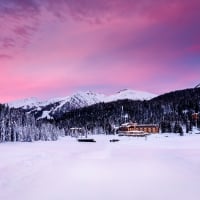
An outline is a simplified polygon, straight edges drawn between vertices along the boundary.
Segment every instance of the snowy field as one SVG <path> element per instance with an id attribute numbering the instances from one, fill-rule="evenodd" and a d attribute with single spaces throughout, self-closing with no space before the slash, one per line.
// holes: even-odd
<path id="1" fill-rule="evenodd" d="M 147 138 L 134 138 L 120 137 L 120 142 L 110 143 L 109 140 L 117 136 L 95 136 L 97 143 L 78 143 L 74 138 L 66 137 L 54 142 L 14 143 L 4 143 L 0 144 L 0 200 L 148 200 L 200 200 L 200 135 L 189 135 L 182 137 L 172 134 L 165 138 L 166 135 L 152 135 Z"/>

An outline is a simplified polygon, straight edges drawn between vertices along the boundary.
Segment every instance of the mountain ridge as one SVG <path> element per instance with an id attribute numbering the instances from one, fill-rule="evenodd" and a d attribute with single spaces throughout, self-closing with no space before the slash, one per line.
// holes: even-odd
<path id="1" fill-rule="evenodd" d="M 58 115 L 63 114 L 69 111 L 80 108 L 103 102 L 106 103 L 114 101 L 126 99 L 133 100 L 149 100 L 157 96 L 157 95 L 147 92 L 140 91 L 128 89 L 124 89 L 112 95 L 106 95 L 89 91 L 84 91 L 86 92 L 80 91 L 75 93 L 70 96 L 58 98 L 54 98 L 44 101 L 40 101 L 36 98 L 33 97 L 8 103 L 7 105 L 10 107 L 16 108 L 20 108 L 25 110 L 36 115 L 38 119 L 42 119 L 44 118 L 51 119 L 54 115 Z"/>

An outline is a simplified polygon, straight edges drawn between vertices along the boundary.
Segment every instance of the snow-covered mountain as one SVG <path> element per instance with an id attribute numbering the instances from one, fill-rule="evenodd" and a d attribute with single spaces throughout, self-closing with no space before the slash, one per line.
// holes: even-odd
<path id="1" fill-rule="evenodd" d="M 29 98 L 25 98 L 27 99 L 18 100 L 13 102 L 8 103 L 9 107 L 18 108 L 24 107 L 22 108 L 26 109 L 34 107 L 37 107 L 39 103 L 39 100 L 37 98 L 33 97 Z"/>
<path id="2" fill-rule="evenodd" d="M 55 98 L 45 101 L 40 101 L 36 98 L 30 98 L 13 102 L 8 103 L 9 108 L 10 107 L 19 108 L 25 109 L 27 111 L 36 115 L 38 119 L 45 118 L 49 119 L 56 115 L 57 116 L 78 108 L 86 107 L 97 103 L 104 102 L 109 102 L 126 99 L 135 100 L 148 100 L 152 98 L 156 97 L 156 95 L 151 93 L 127 89 L 123 90 L 122 90 L 115 94 L 109 96 L 107 95 L 96 93 L 90 91 L 82 92 L 78 92 L 70 96 L 65 97 L 61 98 Z"/>
<path id="3" fill-rule="evenodd" d="M 156 97 L 156 95 L 151 93 L 140 91 L 133 90 L 127 89 L 123 89 L 125 90 L 122 90 L 113 95 L 111 95 L 107 97 L 106 96 L 105 102 L 110 102 L 118 100 L 128 99 L 133 100 L 149 100 L 155 97 Z"/>
<path id="4" fill-rule="evenodd" d="M 59 109 L 63 107 L 66 103 L 74 104 L 74 107 L 82 107 L 87 106 L 101 102 L 103 102 L 106 97 L 105 95 L 91 92 L 92 91 L 89 91 L 85 92 L 78 92 L 70 96 L 59 98 L 53 98 L 49 100 L 43 101 L 38 100 L 38 99 L 33 97 L 15 101 L 7 103 L 9 107 L 18 108 L 22 108 L 27 109 L 44 107 L 49 105 L 52 104 L 58 103 L 60 105 L 55 108 L 58 109 Z"/>

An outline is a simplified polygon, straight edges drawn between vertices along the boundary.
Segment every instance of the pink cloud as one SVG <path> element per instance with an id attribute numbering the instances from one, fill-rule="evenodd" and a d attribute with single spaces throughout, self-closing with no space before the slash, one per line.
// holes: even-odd
<path id="1" fill-rule="evenodd" d="M 5 59 L 11 59 L 12 57 L 12 56 L 4 54 L 0 54 L 0 60 Z"/>
<path id="2" fill-rule="evenodd" d="M 37 96 L 44 98 L 67 95 L 80 88 L 85 88 L 104 91 L 111 93 L 122 87 L 126 87 L 160 93 L 166 91 L 194 85 L 194 79 L 198 79 L 199 69 L 199 39 L 200 29 L 198 25 L 199 17 L 200 2 L 196 0 L 168 0 L 164 1 L 146 0 L 137 1 L 123 0 L 79 0 L 75 1 L 61 0 L 56 1 L 50 0 L 38 1 L 22 0 L 13 0 L 11 4 L 4 0 L 0 4 L 0 26 L 1 30 L 0 37 L 0 71 L 1 77 L 0 81 L 1 101 L 6 101 L 20 97 Z"/>

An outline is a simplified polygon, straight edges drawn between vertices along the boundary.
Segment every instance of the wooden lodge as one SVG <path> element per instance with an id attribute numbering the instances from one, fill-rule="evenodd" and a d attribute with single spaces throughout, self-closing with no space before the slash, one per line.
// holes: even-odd
<path id="1" fill-rule="evenodd" d="M 118 129 L 118 133 L 121 134 L 129 134 L 131 135 L 138 134 L 138 135 L 146 133 L 149 134 L 159 133 L 159 125 L 153 124 L 145 124 L 129 123 L 124 123 L 126 124 L 122 124 Z"/>

